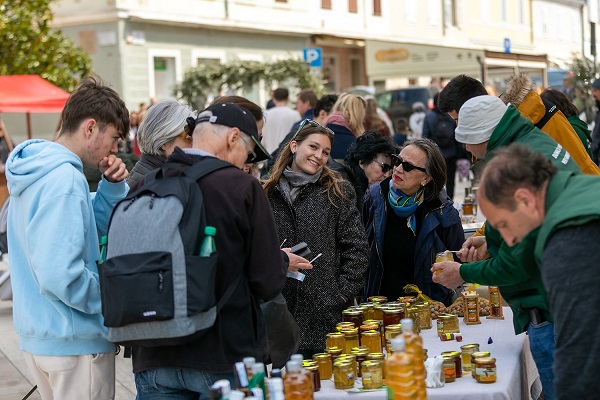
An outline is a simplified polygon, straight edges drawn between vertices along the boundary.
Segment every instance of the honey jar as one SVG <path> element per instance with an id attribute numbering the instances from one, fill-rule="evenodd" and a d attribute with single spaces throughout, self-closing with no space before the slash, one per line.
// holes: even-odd
<path id="1" fill-rule="evenodd" d="M 420 326 L 421 329 L 431 329 L 432 327 L 431 308 L 428 302 L 424 302 L 423 304 L 418 304 L 415 306 L 418 310 L 419 314 Z"/>
<path id="2" fill-rule="evenodd" d="M 354 322 L 344 321 L 336 324 L 336 329 L 339 333 L 340 332 L 344 330 L 355 328 Z"/>
<path id="3" fill-rule="evenodd" d="M 357 369 L 357 376 L 360 377 L 362 376 L 362 363 L 368 359 L 366 358 L 369 353 L 369 349 L 365 348 L 359 348 L 353 348 L 350 353 L 356 357 Z"/>
<path id="4" fill-rule="evenodd" d="M 344 335 L 341 333 L 337 332 L 335 333 L 330 333 L 326 334 L 326 346 L 329 347 L 337 347 L 343 350 L 344 346 Z"/>
<path id="5" fill-rule="evenodd" d="M 319 369 L 320 378 L 323 380 L 327 380 L 331 379 L 332 375 L 332 370 L 333 366 L 330 354 L 326 353 L 317 353 L 313 355 L 313 360 L 316 362 Z"/>
<path id="6" fill-rule="evenodd" d="M 442 314 L 438 316 L 437 323 L 437 327 L 438 335 L 441 335 L 445 333 L 453 333 L 460 332 L 459 327 L 458 317 L 453 314 Z"/>
<path id="7" fill-rule="evenodd" d="M 479 296 L 477 293 L 469 292 L 469 294 L 464 295 L 464 322 L 469 325 L 476 324 L 480 324 L 481 322 L 479 316 Z"/>
<path id="8" fill-rule="evenodd" d="M 406 318 L 409 318 L 413 320 L 413 329 L 414 333 L 420 333 L 421 329 L 420 322 L 420 316 L 418 308 L 414 306 L 406 308 Z"/>
<path id="9" fill-rule="evenodd" d="M 361 307 L 363 311 L 363 320 L 366 320 L 373 319 L 374 311 L 374 303 L 368 302 L 366 303 L 362 303 L 358 306 Z"/>
<path id="10" fill-rule="evenodd" d="M 387 298 L 386 296 L 371 296 L 367 298 L 367 302 L 375 303 L 380 304 L 386 303 L 388 299 Z"/>
<path id="11" fill-rule="evenodd" d="M 336 347 L 327 347 L 326 349 L 326 353 L 328 353 L 330 355 L 332 363 L 336 361 L 338 357 L 342 354 L 343 350 L 343 346 L 342 348 Z"/>
<path id="12" fill-rule="evenodd" d="M 342 360 L 336 361 L 333 365 L 333 369 L 334 383 L 335 389 L 339 389 L 344 390 L 353 388 L 354 386 L 355 377 L 352 362 L 351 360 Z"/>
<path id="13" fill-rule="evenodd" d="M 496 359 L 491 357 L 481 357 L 475 359 L 475 378 L 478 383 L 491 383 L 496 382 Z"/>
<path id="14" fill-rule="evenodd" d="M 447 352 L 442 352 L 441 355 L 443 357 L 449 356 L 453 357 L 455 366 L 455 374 L 456 378 L 458 378 L 462 377 L 462 365 L 461 352 L 457 351 L 445 351 Z"/>
<path id="15" fill-rule="evenodd" d="M 479 352 L 479 344 L 469 344 L 461 346 L 462 369 L 467 372 L 471 371 L 471 354 L 476 353 L 474 352 Z"/>
<path id="16" fill-rule="evenodd" d="M 404 318 L 404 309 L 399 307 L 395 308 L 388 307 L 383 310 L 383 323 L 384 327 L 388 325 L 399 324 L 400 320 Z"/>
<path id="17" fill-rule="evenodd" d="M 369 353 L 367 356 L 367 361 L 379 361 L 383 369 L 383 364 L 385 357 L 383 353 Z M 385 369 L 382 370 L 382 376 L 384 380 L 385 378 Z"/>
<path id="18" fill-rule="evenodd" d="M 347 354 L 342 354 L 335 362 L 340 361 L 347 360 L 351 362 L 355 379 L 358 375 L 358 365 L 356 359 L 356 355 L 354 354 L 349 353 Z"/>
<path id="19" fill-rule="evenodd" d="M 353 327 L 359 327 L 363 322 L 363 311 L 359 309 L 347 309 L 342 312 L 342 321 L 345 322 L 351 322 L 353 323 Z"/>
<path id="20" fill-rule="evenodd" d="M 391 352 L 391 340 L 402 333 L 402 328 L 400 324 L 397 324 L 393 325 L 388 325 L 385 329 L 385 337 L 386 349 L 389 355 Z"/>
<path id="21" fill-rule="evenodd" d="M 445 378 L 445 382 L 448 383 L 455 382 L 456 378 L 456 372 L 454 356 L 450 355 L 447 355 L 443 357 L 443 365 L 442 367 L 444 372 Z"/>
<path id="22" fill-rule="evenodd" d="M 363 362 L 361 367 L 362 373 L 362 382 L 364 389 L 380 389 L 383 385 L 383 375 L 382 362 L 380 361 L 368 360 Z"/>
<path id="23" fill-rule="evenodd" d="M 321 386 L 321 380 L 319 367 L 315 361 L 308 360 L 304 360 L 302 364 L 303 368 L 308 371 L 312 374 L 314 388 L 314 392 L 316 392 L 320 390 Z"/>
<path id="24" fill-rule="evenodd" d="M 372 330 L 362 332 L 361 337 L 361 344 L 369 349 L 369 352 L 380 353 L 382 352 L 381 337 L 379 331 Z"/>
<path id="25" fill-rule="evenodd" d="M 475 352 L 471 354 L 471 373 L 473 378 L 475 378 L 475 362 L 477 358 L 491 357 L 490 356 L 490 352 L 486 351 L 478 351 L 480 352 Z"/>
<path id="26" fill-rule="evenodd" d="M 387 308 L 387 306 L 386 305 L 376 304 L 374 305 L 373 318 L 375 320 L 383 321 L 383 310 Z"/>
<path id="27" fill-rule="evenodd" d="M 491 319 L 504 319 L 501 301 L 501 296 L 499 292 L 499 288 L 496 286 L 488 286 L 488 292 L 490 303 L 490 315 L 486 318 Z"/>
<path id="28" fill-rule="evenodd" d="M 341 332 L 344 334 L 344 344 L 343 348 L 344 350 L 344 354 L 350 354 L 351 350 L 353 347 L 357 347 L 360 345 L 358 335 L 358 328 L 355 328 L 351 330 L 345 330 Z"/>

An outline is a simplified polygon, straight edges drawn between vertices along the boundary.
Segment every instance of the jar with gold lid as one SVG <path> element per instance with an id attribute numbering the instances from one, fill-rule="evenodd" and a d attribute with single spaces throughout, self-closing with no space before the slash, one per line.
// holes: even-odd
<path id="1" fill-rule="evenodd" d="M 471 373 L 473 377 L 474 379 L 475 377 L 475 361 L 479 358 L 491 357 L 490 356 L 490 352 L 486 351 L 478 351 L 480 352 L 475 352 L 471 354 Z"/>
<path id="2" fill-rule="evenodd" d="M 488 292 L 490 303 L 490 315 L 486 317 L 489 319 L 504 319 L 503 313 L 501 296 L 499 290 L 498 286 L 488 286 Z"/>
<path id="3" fill-rule="evenodd" d="M 453 333 L 460 332 L 459 328 L 459 324 L 458 317 L 453 314 L 442 314 L 438 316 L 437 323 L 437 327 L 438 335 L 441 335 L 445 333 Z"/>
<path id="4" fill-rule="evenodd" d="M 344 334 L 344 353 L 346 354 L 350 354 L 351 349 L 354 347 L 358 347 L 360 345 L 358 335 L 358 328 L 355 328 L 351 330 L 345 330 L 341 332 Z"/>
<path id="5" fill-rule="evenodd" d="M 413 306 L 411 307 L 406 308 L 406 318 L 409 318 L 413 320 L 413 329 L 414 333 L 421 333 L 421 328 L 419 309 Z"/>
<path id="6" fill-rule="evenodd" d="M 444 373 L 445 378 L 445 382 L 448 383 L 455 382 L 456 378 L 456 374 L 455 361 L 454 356 L 450 355 L 448 355 L 443 357 L 443 366 L 442 366 Z"/>
<path id="7" fill-rule="evenodd" d="M 388 325 L 399 324 L 400 320 L 404 318 L 404 309 L 399 307 L 388 307 L 383 310 L 383 323 L 384 327 Z"/>
<path id="8" fill-rule="evenodd" d="M 359 304 L 359 307 L 361 307 L 363 311 L 363 324 L 365 319 L 366 320 L 373 319 L 374 309 L 374 303 L 370 302 L 365 302 L 367 303 L 363 303 Z"/>
<path id="9" fill-rule="evenodd" d="M 336 347 L 327 347 L 325 351 L 330 355 L 332 363 L 336 361 L 339 356 L 343 353 L 343 346 L 342 348 Z"/>
<path id="10" fill-rule="evenodd" d="M 344 336 L 343 334 L 339 332 L 334 332 L 336 333 L 330 333 L 326 334 L 326 346 L 329 347 L 337 347 L 343 349 L 344 345 Z"/>
<path id="11" fill-rule="evenodd" d="M 464 322 L 469 325 L 477 324 L 481 323 L 479 315 L 479 295 L 474 292 L 470 292 L 464 296 Z"/>
<path id="12" fill-rule="evenodd" d="M 367 298 L 367 302 L 382 304 L 387 302 L 387 300 L 388 300 L 386 296 L 381 296 L 377 295 L 375 296 L 371 296 Z"/>
<path id="13" fill-rule="evenodd" d="M 351 360 L 342 360 L 334 362 L 333 369 L 334 383 L 335 389 L 339 389 L 343 390 L 350 389 L 354 387 L 355 378 L 353 365 Z"/>
<path id="14" fill-rule="evenodd" d="M 305 370 L 309 371 L 312 375 L 313 380 L 314 392 L 316 392 L 320 390 L 321 386 L 321 382 L 320 371 L 318 365 L 315 361 L 309 360 L 303 360 L 303 361 L 302 365 Z"/>
<path id="15" fill-rule="evenodd" d="M 475 359 L 475 378 L 478 383 L 492 383 L 496 382 L 496 359 L 492 357 L 480 357 Z"/>
<path id="16" fill-rule="evenodd" d="M 340 332 L 344 330 L 355 328 L 355 326 L 353 322 L 345 321 L 343 321 L 336 324 L 336 329 L 339 333 Z"/>
<path id="17" fill-rule="evenodd" d="M 381 337 L 379 331 L 371 330 L 362 332 L 361 337 L 361 344 L 369 349 L 369 352 L 381 352 L 382 350 L 381 341 Z"/>
<path id="18" fill-rule="evenodd" d="M 462 364 L 461 353 L 458 351 L 448 351 L 440 353 L 442 357 L 451 356 L 455 359 L 454 360 L 456 373 L 456 378 L 458 378 L 462 377 Z"/>
<path id="19" fill-rule="evenodd" d="M 383 312 L 387 307 L 387 305 L 383 304 L 375 304 L 374 307 L 373 315 L 373 319 L 381 321 L 383 321 Z"/>
<path id="20" fill-rule="evenodd" d="M 352 322 L 354 327 L 359 327 L 363 322 L 363 311 L 359 309 L 347 309 L 342 311 L 342 321 L 345 322 Z"/>
<path id="21" fill-rule="evenodd" d="M 461 354 L 463 372 L 464 371 L 468 372 L 471 371 L 471 354 L 472 354 L 479 351 L 479 344 L 467 344 L 460 347 L 461 349 Z"/>
<path id="22" fill-rule="evenodd" d="M 358 366 L 357 376 L 360 377 L 362 376 L 362 372 L 361 370 L 362 366 L 362 362 L 367 360 L 366 356 L 369 354 L 369 349 L 365 348 L 354 348 L 350 351 L 353 356 L 354 354 L 356 358 L 357 368 Z"/>
<path id="23" fill-rule="evenodd" d="M 317 363 L 319 370 L 320 378 L 323 380 L 327 380 L 331 379 L 332 375 L 332 369 L 333 365 L 330 354 L 326 353 L 317 353 L 313 355 L 313 360 Z"/>
<path id="24" fill-rule="evenodd" d="M 380 389 L 383 385 L 383 370 L 381 361 L 368 360 L 363 362 L 361 367 L 362 373 L 362 383 L 364 389 Z"/>
<path id="25" fill-rule="evenodd" d="M 374 361 L 380 361 L 383 369 L 383 363 L 385 359 L 385 357 L 383 353 L 369 353 L 367 356 L 367 360 Z M 385 371 L 382 371 L 383 376 L 382 374 L 383 379 L 385 379 Z"/>
<path id="26" fill-rule="evenodd" d="M 358 377 L 358 365 L 356 359 L 356 355 L 351 353 L 347 353 L 349 354 L 342 354 L 336 361 L 348 360 L 351 361 L 354 373 L 355 379 Z"/>
<path id="27" fill-rule="evenodd" d="M 389 355 L 391 352 L 391 340 L 402 333 L 402 327 L 399 323 L 394 325 L 388 325 L 385 329 L 385 337 L 386 349 Z"/>

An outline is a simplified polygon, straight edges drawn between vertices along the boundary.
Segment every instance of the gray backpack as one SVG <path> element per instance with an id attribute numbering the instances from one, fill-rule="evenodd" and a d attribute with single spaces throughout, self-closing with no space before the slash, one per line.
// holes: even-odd
<path id="1" fill-rule="evenodd" d="M 234 166 L 210 156 L 184 170 L 180 164 L 169 163 L 145 176 L 143 185 L 117 204 L 111 217 L 107 236 L 106 259 L 99 267 L 104 323 L 108 328 L 108 339 L 112 342 L 127 346 L 161 346 L 182 344 L 197 340 L 213 324 L 220 309 L 227 301 L 241 280 L 241 275 L 234 279 L 222 298 L 217 301 L 214 290 L 216 273 L 217 254 L 207 257 L 198 256 L 206 224 L 203 195 L 196 181 L 216 170 Z"/>

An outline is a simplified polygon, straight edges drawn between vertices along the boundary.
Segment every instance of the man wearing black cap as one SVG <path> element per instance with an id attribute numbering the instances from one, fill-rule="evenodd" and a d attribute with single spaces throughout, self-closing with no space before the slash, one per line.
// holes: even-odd
<path id="1" fill-rule="evenodd" d="M 178 346 L 133 348 L 133 363 L 138 399 L 179 398 L 208 398 L 210 385 L 221 378 L 234 382 L 232 370 L 234 364 L 249 355 L 260 362 L 266 361 L 268 354 L 263 317 L 258 304 L 259 300 L 268 300 L 279 294 L 286 280 L 286 266 L 280 250 L 273 215 L 265 194 L 258 180 L 240 169 L 246 162 L 257 162 L 268 158 L 268 154 L 260 143 L 255 119 L 247 110 L 231 103 L 211 105 L 195 119 L 192 148 L 178 149 L 166 160 L 185 168 L 214 156 L 238 167 L 220 169 L 202 178 L 198 182 L 204 197 L 207 225 L 216 226 L 216 246 L 219 252 L 215 292 L 221 298 L 234 277 L 243 274 L 244 278 L 220 311 L 214 324 L 198 341 Z"/>
<path id="2" fill-rule="evenodd" d="M 600 144 L 600 112 L 597 112 L 596 115 L 594 128 L 592 134 L 592 150 L 593 160 L 597 165 L 599 160 Z M 595 100 L 597 109 L 600 111 L 600 79 L 596 79 L 592 84 L 592 95 Z"/>

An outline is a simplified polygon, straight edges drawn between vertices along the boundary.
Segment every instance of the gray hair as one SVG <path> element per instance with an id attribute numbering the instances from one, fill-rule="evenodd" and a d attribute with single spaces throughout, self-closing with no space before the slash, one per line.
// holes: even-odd
<path id="1" fill-rule="evenodd" d="M 173 99 L 161 99 L 149 108 L 141 122 L 137 133 L 138 143 L 142 152 L 160 156 L 165 154 L 161 148 L 162 145 L 174 139 L 183 132 L 188 117 L 195 117 L 195 113 L 189 106 L 181 104 Z"/>

